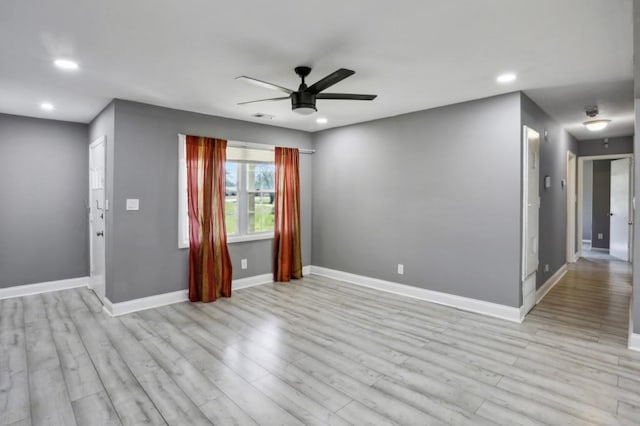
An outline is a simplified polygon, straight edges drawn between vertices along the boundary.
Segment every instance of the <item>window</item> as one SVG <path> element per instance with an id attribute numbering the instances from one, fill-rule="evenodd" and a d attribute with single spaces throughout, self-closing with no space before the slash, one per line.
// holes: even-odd
<path id="1" fill-rule="evenodd" d="M 275 174 L 274 151 L 236 146 L 233 142 L 229 142 L 227 148 L 227 160 L 225 168 L 225 220 L 228 242 L 273 238 L 275 205 Z M 179 134 L 179 248 L 189 248 L 189 224 L 187 203 L 186 136 Z"/>

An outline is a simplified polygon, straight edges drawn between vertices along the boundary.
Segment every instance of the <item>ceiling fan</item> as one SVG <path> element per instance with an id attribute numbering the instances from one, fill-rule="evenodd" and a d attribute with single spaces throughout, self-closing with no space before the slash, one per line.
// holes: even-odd
<path id="1" fill-rule="evenodd" d="M 280 91 L 286 93 L 288 96 L 264 99 L 239 103 L 238 105 L 248 104 L 257 102 L 272 101 L 291 99 L 292 106 L 292 110 L 303 115 L 308 115 L 317 111 L 316 104 L 316 99 L 351 100 L 363 100 L 370 101 L 375 99 L 378 95 L 335 93 L 320 93 L 355 73 L 354 71 L 342 68 L 328 75 L 310 86 L 306 86 L 305 79 L 311 72 L 311 68 L 306 66 L 299 66 L 294 69 L 296 73 L 302 81 L 297 91 L 250 77 L 242 76 L 235 78 L 238 80 L 243 80 L 262 87 Z"/>

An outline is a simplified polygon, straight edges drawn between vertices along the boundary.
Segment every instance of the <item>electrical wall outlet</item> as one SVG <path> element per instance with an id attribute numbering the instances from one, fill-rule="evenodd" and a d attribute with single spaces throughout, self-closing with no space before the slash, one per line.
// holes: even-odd
<path id="1" fill-rule="evenodd" d="M 402 264 L 398 264 L 397 273 L 401 275 L 404 274 L 404 265 Z"/>
<path id="2" fill-rule="evenodd" d="M 247 269 L 247 259 L 241 259 L 241 269 Z"/>
<path id="3" fill-rule="evenodd" d="M 598 239 L 601 240 L 603 239 L 603 233 L 598 233 L 597 236 Z"/>
<path id="4" fill-rule="evenodd" d="M 544 264 L 544 272 L 549 272 L 550 269 L 549 264 Z"/>

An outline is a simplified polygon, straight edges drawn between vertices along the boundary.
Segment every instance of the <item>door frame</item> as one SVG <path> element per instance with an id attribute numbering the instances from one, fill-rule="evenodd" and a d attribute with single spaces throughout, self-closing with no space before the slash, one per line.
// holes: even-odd
<path id="1" fill-rule="evenodd" d="M 88 194 L 88 212 L 89 234 L 89 258 L 90 264 L 89 283 L 88 287 L 94 290 L 94 263 L 93 240 L 93 235 L 94 231 L 91 213 L 93 200 L 91 168 L 92 164 L 91 154 L 93 147 L 102 143 L 103 144 L 104 160 L 104 182 L 103 195 L 104 193 L 103 205 L 106 216 L 107 184 L 107 172 L 106 168 L 107 162 L 107 139 L 105 134 L 90 143 L 88 151 L 89 161 L 88 160 L 89 171 Z M 103 230 L 105 233 L 105 247 L 104 254 L 105 276 L 106 274 L 106 217 L 105 217 Z"/>
<path id="2" fill-rule="evenodd" d="M 577 205 L 578 213 L 577 217 L 578 221 L 577 228 L 581 234 L 582 231 L 583 221 L 583 208 L 584 190 L 583 185 L 584 161 L 591 160 L 614 160 L 626 158 L 630 158 L 630 214 L 629 218 L 633 218 L 634 202 L 634 153 L 628 153 L 626 154 L 612 154 L 578 157 L 578 178 L 577 182 L 578 188 L 578 194 Z M 629 228 L 629 258 L 633 260 L 633 230 L 635 223 L 631 220 L 632 224 Z M 579 244 L 578 258 L 582 257 L 582 244 Z"/>
<path id="3" fill-rule="evenodd" d="M 569 150 L 567 151 L 566 178 L 566 198 L 567 206 L 566 211 L 567 215 L 566 220 L 566 263 L 574 263 L 578 260 L 580 252 L 576 243 L 577 235 L 577 231 L 582 229 L 577 227 L 577 222 L 576 218 L 578 199 L 576 188 L 577 155 Z M 569 207 L 573 204 L 573 208 Z"/>
<path id="4" fill-rule="evenodd" d="M 522 150 L 521 177 L 522 181 L 522 207 L 521 264 L 521 296 L 522 294 L 521 317 L 525 317 L 528 313 L 536 304 L 536 293 L 537 271 L 539 264 L 539 246 L 540 224 L 539 218 L 540 212 L 540 160 L 541 140 L 540 133 L 531 127 L 524 125 L 523 128 L 521 148 Z M 537 206 L 536 214 L 537 216 L 537 228 L 536 243 L 538 246 L 535 252 L 537 258 L 535 270 L 527 275 L 528 258 L 527 255 L 529 246 L 527 229 L 529 224 L 529 203 L 534 202 Z M 529 182 L 532 177 L 529 172 L 529 134 L 537 139 L 536 159 L 537 163 L 536 167 L 537 175 L 535 181 L 538 183 L 537 200 L 529 200 Z"/>

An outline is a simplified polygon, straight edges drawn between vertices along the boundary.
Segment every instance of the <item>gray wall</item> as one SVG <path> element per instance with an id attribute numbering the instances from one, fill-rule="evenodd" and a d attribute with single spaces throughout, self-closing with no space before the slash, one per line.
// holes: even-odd
<path id="1" fill-rule="evenodd" d="M 583 163 L 583 209 L 582 234 L 581 239 L 590 241 L 592 237 L 592 214 L 593 192 L 593 160 L 585 160 Z"/>
<path id="2" fill-rule="evenodd" d="M 608 155 L 633 153 L 633 136 L 628 136 L 626 137 L 608 138 L 608 148 L 605 148 L 604 143 L 604 139 L 584 140 L 578 142 L 578 155 L 581 156 Z"/>
<path id="3" fill-rule="evenodd" d="M 88 193 L 88 172 L 87 125 L 81 124 L 0 114 L 0 229 L 0 288 L 79 277 L 88 276 L 88 218 L 86 206 Z"/>
<path id="4" fill-rule="evenodd" d="M 597 160 L 593 162 L 593 197 L 592 220 L 592 247 L 607 249 L 609 248 L 610 216 L 610 193 L 611 171 L 611 160 Z M 597 234 L 602 234 L 603 238 L 599 239 Z"/>
<path id="5" fill-rule="evenodd" d="M 107 296 L 113 303 L 187 288 L 188 268 L 188 249 L 178 249 L 178 133 L 199 135 L 274 145 L 311 148 L 311 136 L 304 132 L 164 108 L 120 100 L 115 100 L 115 145 L 113 193 L 111 207 L 114 225 L 109 233 L 113 243 L 113 250 L 107 282 Z M 235 279 L 272 272 L 272 240 L 229 244 Z M 311 156 L 302 154 L 300 159 L 301 189 L 302 252 L 304 265 L 309 265 L 311 260 Z M 125 198 L 140 198 L 140 211 L 125 211 Z M 242 258 L 248 259 L 248 270 L 242 270 L 239 263 Z"/>
<path id="6" fill-rule="evenodd" d="M 515 307 L 520 306 L 521 200 L 520 93 L 505 95 L 314 133 L 313 198 L 313 238 L 312 261 L 314 265 Z M 397 275 L 398 263 L 404 264 L 405 275 Z"/>
<path id="7" fill-rule="evenodd" d="M 539 267 L 537 275 L 537 284 L 538 288 L 560 268 L 566 263 L 566 188 L 562 188 L 561 181 L 566 179 L 567 151 L 578 152 L 577 142 L 573 136 L 563 129 L 523 93 L 522 98 L 522 124 L 534 129 L 541 135 L 540 156 L 540 192 L 541 202 L 539 220 Z M 544 179 L 547 175 L 551 177 L 551 187 L 544 189 Z M 545 141 L 543 136 L 546 129 L 549 135 Z M 549 265 L 549 271 L 544 271 L 544 265 Z"/>

